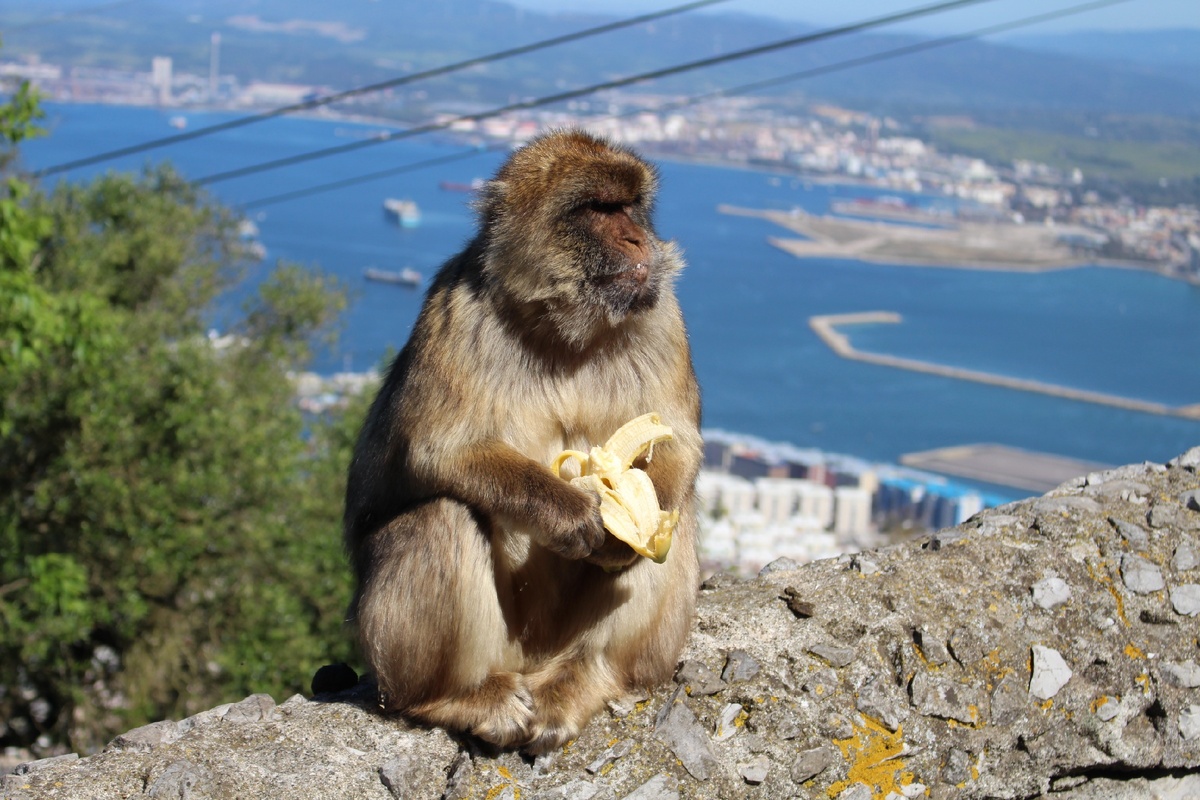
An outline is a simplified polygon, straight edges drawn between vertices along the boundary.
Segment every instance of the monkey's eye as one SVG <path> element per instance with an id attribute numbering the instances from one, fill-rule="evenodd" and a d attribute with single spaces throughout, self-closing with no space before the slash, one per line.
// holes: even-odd
<path id="1" fill-rule="evenodd" d="M 626 205 L 622 203 L 601 200 L 594 198 L 587 201 L 585 205 L 587 210 L 601 214 L 608 215 L 620 213 L 625 210 Z"/>

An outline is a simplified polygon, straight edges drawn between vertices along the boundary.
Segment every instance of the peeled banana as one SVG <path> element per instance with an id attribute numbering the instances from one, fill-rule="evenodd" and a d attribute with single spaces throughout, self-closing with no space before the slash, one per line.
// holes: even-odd
<path id="1" fill-rule="evenodd" d="M 566 460 L 575 459 L 579 462 L 581 475 L 570 480 L 571 485 L 596 491 L 601 498 L 600 513 L 606 529 L 616 537 L 630 545 L 634 551 L 659 563 L 664 562 L 670 548 L 673 531 L 679 516 L 678 509 L 668 512 L 660 509 L 654 487 L 647 472 L 630 466 L 646 450 L 648 462 L 653 456 L 653 444 L 673 438 L 671 428 L 663 424 L 658 414 L 648 413 L 632 420 L 619 428 L 603 446 L 594 446 L 586 453 L 576 450 L 564 450 L 553 462 L 552 469 L 557 476 Z"/>

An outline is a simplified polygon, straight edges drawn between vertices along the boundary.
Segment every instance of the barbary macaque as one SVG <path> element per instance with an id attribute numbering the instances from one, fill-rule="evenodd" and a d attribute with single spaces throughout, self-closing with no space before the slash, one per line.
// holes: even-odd
<path id="1" fill-rule="evenodd" d="M 376 677 L 382 706 L 416 720 L 472 734 L 498 747 L 545 753 L 572 739 L 607 701 L 660 683 L 671 676 L 693 619 L 698 577 L 694 485 L 701 458 L 699 393 L 673 281 L 684 263 L 675 244 L 659 239 L 650 220 L 658 175 L 635 153 L 580 131 L 561 131 L 542 136 L 512 154 L 478 198 L 479 232 L 436 276 L 407 344 L 393 363 L 363 426 L 349 472 L 344 536 L 358 583 L 351 609 L 364 658 Z M 655 411 L 674 434 L 634 464 L 649 473 L 661 508 L 680 511 L 669 555 L 661 565 L 639 555 L 604 530 L 597 496 L 555 475 L 547 466 L 565 449 L 585 450 L 606 440 L 621 424 Z"/>

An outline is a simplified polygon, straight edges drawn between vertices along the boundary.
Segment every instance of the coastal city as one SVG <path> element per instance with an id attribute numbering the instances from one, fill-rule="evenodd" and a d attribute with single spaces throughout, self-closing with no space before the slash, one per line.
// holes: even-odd
<path id="1" fill-rule="evenodd" d="M 1080 169 L 1063 170 L 1023 159 L 1002 165 L 942 151 L 922 139 L 905 133 L 896 120 L 822 103 L 782 111 L 774 101 L 759 97 L 711 97 L 692 106 L 686 97 L 610 91 L 552 109 L 529 110 L 479 119 L 478 110 L 427 104 L 434 121 L 457 139 L 476 145 L 517 144 L 548 128 L 578 125 L 635 146 L 649 155 L 754 167 L 808 182 L 852 183 L 906 194 L 855 208 L 834 209 L 838 215 L 945 226 L 982 223 L 1026 229 L 1040 225 L 1039 235 L 1071 253 L 1079 264 L 1105 262 L 1151 269 L 1174 278 L 1200 283 L 1200 210 L 1193 206 L 1145 207 L 1124 199 L 1103 203 L 1095 191 L 1084 190 L 1084 176 Z M 171 58 L 155 57 L 146 72 L 63 66 L 34 60 L 0 62 L 0 80 L 28 80 L 46 99 L 58 102 L 106 103 L 160 107 L 170 112 L 170 125 L 182 129 L 188 124 L 187 112 L 215 109 L 253 111 L 304 102 L 334 92 L 325 86 L 240 81 L 220 71 L 220 35 L 212 34 L 210 68 L 207 76 L 175 71 Z M 388 125 L 378 114 L 394 110 L 398 116 L 424 95 L 383 92 L 368 98 L 351 98 L 307 113 L 364 119 Z"/>
<path id="2" fill-rule="evenodd" d="M 901 465 L 874 463 L 858 458 L 717 429 L 704 429 L 704 463 L 696 485 L 701 528 L 700 555 L 704 571 L 752 575 L 777 558 L 786 558 L 798 564 L 860 551 L 959 524 L 985 508 L 999 505 L 1022 494 L 1015 490 L 1007 497 L 924 470 Z M 347 403 L 350 398 L 375 391 L 380 379 L 376 371 L 337 373 L 326 377 L 310 371 L 291 375 L 302 411 L 315 414 Z"/>
<path id="3" fill-rule="evenodd" d="M 1012 260 L 1016 242 L 1030 238 L 1030 260 L 1055 265 L 1103 261 L 1133 265 L 1200 283 L 1200 212 L 1194 207 L 1139 207 L 1127 202 L 1105 203 L 1081 189 L 1083 174 L 1024 161 L 1001 167 L 973 158 L 946 153 L 902 131 L 895 120 L 821 103 L 786 114 L 760 98 L 726 97 L 689 107 L 673 96 L 609 92 L 596 98 L 573 101 L 560 110 L 532 110 L 477 120 L 461 108 L 433 110 L 454 140 L 477 146 L 512 146 L 548 129 L 578 124 L 655 156 L 750 167 L 775 173 L 773 180 L 852 183 L 903 195 L 833 205 L 833 217 L 811 218 L 795 209 L 779 221 L 808 238 L 779 245 L 800 257 L 826 239 L 850 242 L 857 232 L 830 228 L 863 225 L 855 218 L 912 225 L 887 227 L 933 237 L 959 225 L 976 239 L 980 226 L 992 226 Z M 1018 495 L 1016 489 L 1005 495 L 911 466 L 879 463 L 718 430 L 706 430 L 705 466 L 698 482 L 704 568 L 752 574 L 779 556 L 801 563 L 864 549 L 955 524 Z M 329 87 L 240 81 L 218 70 L 219 36 L 214 34 L 209 75 L 175 72 L 170 58 L 156 57 L 148 72 L 131 72 L 62 66 L 34 61 L 0 63 L 0 79 L 30 81 L 46 99 L 58 102 L 103 103 L 162 108 L 172 128 L 187 129 L 189 113 L 216 109 L 248 112 L 298 103 L 333 92 Z M 367 392 L 379 381 L 376 372 L 294 375 L 299 406 L 316 415 Z M 351 100 L 306 113 L 389 125 Z M 950 249 L 951 257 L 969 261 L 973 257 Z M 724 213 L 760 213 L 729 209 Z"/>

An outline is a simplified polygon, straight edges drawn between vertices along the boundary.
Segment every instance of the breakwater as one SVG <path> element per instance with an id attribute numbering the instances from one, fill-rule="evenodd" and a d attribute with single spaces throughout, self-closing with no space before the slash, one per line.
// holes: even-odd
<path id="1" fill-rule="evenodd" d="M 820 315 L 809 318 L 809 326 L 839 357 L 873 364 L 1046 395 L 1145 413 L 1194 419 L 1200 419 L 1200 404 L 1179 407 L 1116 395 L 951 366 L 914 359 L 861 351 L 853 347 L 846 336 L 837 330 L 838 326 L 864 324 L 897 323 L 902 321 L 901 314 L 884 311 L 873 311 L 833 315 Z"/>

